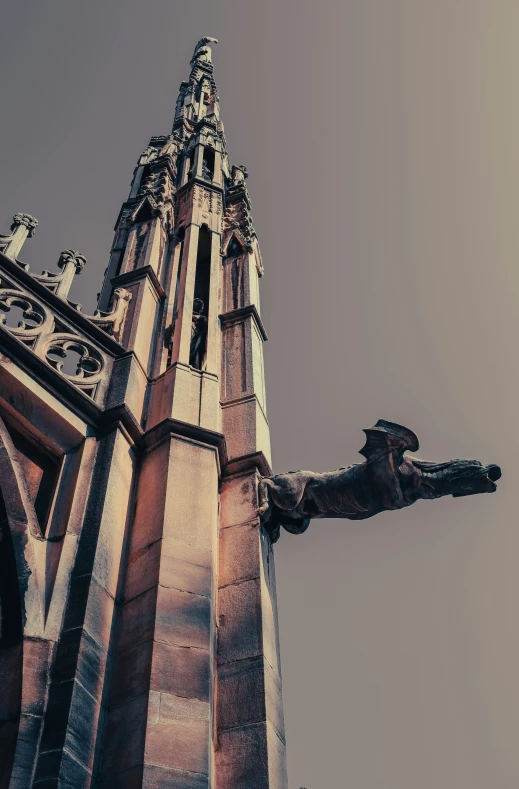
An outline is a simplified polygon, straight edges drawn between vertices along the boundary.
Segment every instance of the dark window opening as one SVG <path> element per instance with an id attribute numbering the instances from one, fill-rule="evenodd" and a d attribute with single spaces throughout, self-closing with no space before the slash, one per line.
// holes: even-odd
<path id="1" fill-rule="evenodd" d="M 142 172 L 141 177 L 139 188 L 139 192 L 146 188 L 146 183 L 147 181 L 150 177 L 151 173 L 151 169 L 150 165 L 145 165 Z"/>
<path id="2" fill-rule="evenodd" d="M 197 253 L 195 284 L 192 319 L 190 353 L 189 365 L 200 370 L 204 369 L 207 349 L 207 319 L 209 302 L 210 284 L 211 242 L 211 233 L 205 225 L 200 228 Z"/>
<path id="3" fill-rule="evenodd" d="M 136 224 L 149 221 L 153 218 L 153 214 L 151 208 L 148 198 L 144 198 L 144 202 L 138 211 L 134 221 Z"/>
<path id="4" fill-rule="evenodd" d="M 194 152 L 192 149 L 191 151 L 187 156 L 187 179 L 189 179 L 193 176 L 194 172 L 193 166 L 194 164 Z"/>
<path id="5" fill-rule="evenodd" d="M 234 258 L 238 257 L 242 255 L 244 250 L 241 244 L 234 234 L 228 246 L 227 251 L 227 257 Z"/>
<path id="6" fill-rule="evenodd" d="M 213 180 L 214 175 L 215 159 L 215 153 L 214 149 L 205 146 L 204 150 L 202 168 L 202 177 L 207 180 Z"/>
<path id="7" fill-rule="evenodd" d="M 171 323 L 166 329 L 165 343 L 168 350 L 167 359 L 167 367 L 171 366 L 173 354 L 173 349 L 175 328 L 178 317 L 178 298 L 183 262 L 185 228 L 183 227 L 177 231 L 177 241 L 180 245 L 179 259 L 176 280 Z"/>

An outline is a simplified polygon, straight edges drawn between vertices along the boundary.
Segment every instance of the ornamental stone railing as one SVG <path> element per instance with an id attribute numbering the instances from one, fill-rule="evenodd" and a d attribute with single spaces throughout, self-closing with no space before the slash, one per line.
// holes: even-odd
<path id="1" fill-rule="evenodd" d="M 15 214 L 10 234 L 0 238 L 0 279 L 0 333 L 6 333 L 27 348 L 37 357 L 85 395 L 99 404 L 103 403 L 109 380 L 114 357 L 124 350 L 115 344 L 121 341 L 131 293 L 123 288 L 114 290 L 112 311 L 106 312 L 96 310 L 93 315 L 83 315 L 81 305 L 67 299 L 75 275 L 82 272 L 87 259 L 75 249 L 62 252 L 58 261 L 59 272 L 44 271 L 40 274 L 29 273 L 29 266 L 17 259 L 26 239 L 32 237 L 38 221 L 28 214 Z M 103 342 L 101 332 L 112 339 Z"/>

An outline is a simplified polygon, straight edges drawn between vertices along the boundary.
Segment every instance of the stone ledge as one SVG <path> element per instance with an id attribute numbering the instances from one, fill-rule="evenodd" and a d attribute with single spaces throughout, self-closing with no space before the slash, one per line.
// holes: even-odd
<path id="1" fill-rule="evenodd" d="M 151 266 L 147 265 L 114 277 L 111 279 L 111 283 L 113 290 L 117 287 L 125 287 L 147 277 L 149 278 L 159 298 L 164 299 L 166 294 L 155 272 Z"/>
<path id="2" fill-rule="evenodd" d="M 218 315 L 223 329 L 229 326 L 243 321 L 249 317 L 253 318 L 258 329 L 264 341 L 269 340 L 257 308 L 253 303 L 249 305 Z"/>

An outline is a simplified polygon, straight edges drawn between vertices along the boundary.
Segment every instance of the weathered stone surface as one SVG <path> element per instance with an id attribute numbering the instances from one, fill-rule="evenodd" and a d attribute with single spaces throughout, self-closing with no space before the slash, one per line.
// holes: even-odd
<path id="1" fill-rule="evenodd" d="M 151 765 L 146 765 L 144 769 L 143 786 L 147 789 L 174 789 L 208 789 L 209 785 L 208 776 L 203 774 L 184 771 Z"/>
<path id="2" fill-rule="evenodd" d="M 84 627 L 87 632 L 101 645 L 108 649 L 110 642 L 110 638 L 114 621 L 114 600 L 104 588 L 100 586 L 93 577 L 89 587 L 89 595 L 87 607 L 85 614 Z"/>
<path id="3" fill-rule="evenodd" d="M 66 748 L 63 753 L 61 764 L 59 782 L 59 787 L 65 789 L 90 789 L 92 780 L 92 776 L 89 771 L 68 753 Z"/>
<path id="4" fill-rule="evenodd" d="M 102 771 L 103 777 L 107 778 L 124 772 L 143 763 L 144 747 L 144 740 L 147 722 L 148 706 L 148 694 L 144 693 L 139 696 L 132 698 L 120 705 L 111 708 L 107 724 L 105 740 L 106 744 L 102 764 Z"/>
<path id="5" fill-rule="evenodd" d="M 119 653 L 123 653 L 139 644 L 153 639 L 155 627 L 155 616 L 157 593 L 157 586 L 132 599 L 123 605 L 120 614 L 119 634 L 117 648 Z"/>
<path id="6" fill-rule="evenodd" d="M 249 724 L 262 722 L 266 720 L 265 686 L 265 676 L 264 661 L 263 657 L 259 657 L 225 664 L 221 666 L 218 677 L 218 696 L 217 694 L 219 731 Z"/>
<path id="7" fill-rule="evenodd" d="M 159 698 L 158 719 L 162 721 L 189 719 L 208 721 L 210 714 L 209 703 L 192 698 L 185 698 L 166 693 L 161 693 Z"/>
<path id="8" fill-rule="evenodd" d="M 226 730 L 219 732 L 219 747 L 215 754 L 216 772 L 216 789 L 270 789 L 274 787 L 284 789 L 283 784 L 269 783 L 268 758 L 266 724 L 258 723 L 236 729 Z"/>
<path id="9" fill-rule="evenodd" d="M 113 680 L 111 691 L 111 703 L 117 705 L 130 698 L 142 694 L 150 688 L 151 658 L 153 650 L 153 640 L 138 644 L 132 649 L 117 655 L 114 665 Z"/>
<path id="10" fill-rule="evenodd" d="M 221 523 L 225 526 L 249 522 L 257 517 L 258 500 L 257 495 L 257 473 L 255 471 L 245 474 L 233 477 L 224 481 L 222 485 L 221 500 Z"/>
<path id="11" fill-rule="evenodd" d="M 159 539 L 138 549 L 128 556 L 124 592 L 124 601 L 126 602 L 156 586 L 158 582 L 163 540 Z"/>
<path id="12" fill-rule="evenodd" d="M 159 587 L 158 593 L 155 632 L 155 640 L 180 646 L 192 646 L 208 650 L 210 645 L 210 602 L 207 597 L 171 588 Z"/>
<path id="13" fill-rule="evenodd" d="M 260 551 L 258 547 L 259 543 L 259 523 L 257 520 L 247 523 L 220 529 L 219 560 L 219 583 L 221 587 L 260 577 Z"/>
<path id="14" fill-rule="evenodd" d="M 18 730 L 17 749 L 12 772 L 11 785 L 16 789 L 21 789 L 27 787 L 30 783 L 32 773 L 35 760 L 36 750 L 41 731 L 42 719 L 37 716 L 21 714 Z"/>
<path id="15" fill-rule="evenodd" d="M 105 649 L 98 644 L 86 630 L 83 630 L 82 637 L 78 657 L 76 672 L 77 679 L 89 694 L 98 700 L 100 700 L 103 687 L 107 658 L 107 653 Z"/>
<path id="16" fill-rule="evenodd" d="M 219 590 L 219 599 L 218 660 L 219 664 L 240 660 L 257 656 L 262 653 L 262 621 L 260 579 L 256 579 L 224 587 Z"/>
<path id="17" fill-rule="evenodd" d="M 65 748 L 74 759 L 91 772 L 93 766 L 95 747 L 95 736 L 100 710 L 100 702 L 92 697 L 79 682 L 75 680 L 72 694 L 70 712 L 65 740 Z"/>
<path id="18" fill-rule="evenodd" d="M 204 774 L 187 772 L 160 766 L 148 764 L 134 768 L 100 783 L 101 789 L 147 789 L 209 789 L 208 776 Z"/>
<path id="19" fill-rule="evenodd" d="M 154 644 L 153 651 L 151 681 L 151 688 L 155 690 L 204 701 L 210 701 L 210 656 L 207 650 L 183 647 L 158 642 Z"/>
<path id="20" fill-rule="evenodd" d="M 146 738 L 145 761 L 154 764 L 194 772 L 207 774 L 209 749 L 208 744 L 209 722 L 205 720 L 186 718 L 176 720 L 162 721 L 149 724 Z"/>
<path id="21" fill-rule="evenodd" d="M 163 542 L 160 581 L 161 586 L 174 588 L 200 595 L 210 596 L 212 591 L 212 551 L 169 539 L 164 539 Z"/>
<path id="22" fill-rule="evenodd" d="M 288 785 L 286 758 L 286 747 L 284 742 L 279 736 L 278 732 L 267 722 L 267 744 L 269 756 L 268 765 L 269 783 L 269 787 L 279 787 L 279 789 L 287 789 Z"/>

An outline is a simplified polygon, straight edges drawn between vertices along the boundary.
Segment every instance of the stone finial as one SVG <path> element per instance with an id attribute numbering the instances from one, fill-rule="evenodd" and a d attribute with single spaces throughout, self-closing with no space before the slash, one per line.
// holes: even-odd
<path id="1" fill-rule="evenodd" d="M 501 476 L 500 467 L 494 464 L 485 466 L 478 461 L 457 459 L 442 463 L 427 462 L 405 454 L 408 451 L 418 451 L 419 445 L 416 435 L 406 427 L 380 419 L 375 426 L 365 431 L 367 439 L 361 453 L 366 458 L 366 462 L 324 473 L 299 471 L 262 478 L 259 484 L 259 503 L 258 513 L 274 542 L 278 539 L 281 526 L 290 532 L 298 534 L 304 532 L 314 518 L 345 518 L 355 520 L 366 519 L 386 510 L 394 510 L 409 506 L 420 499 L 433 499 L 448 495 L 455 497 L 496 491 L 496 482 Z"/>
<path id="2" fill-rule="evenodd" d="M 11 232 L 15 232 L 17 228 L 22 227 L 20 226 L 27 228 L 27 236 L 25 237 L 31 238 L 34 234 L 35 229 L 38 225 L 38 222 L 35 218 L 28 214 L 22 213 L 18 213 L 13 216 L 13 221 L 11 225 Z"/>
<path id="3" fill-rule="evenodd" d="M 213 43 L 218 43 L 217 38 L 205 36 L 199 40 L 195 47 L 194 53 L 192 58 L 190 62 L 192 65 L 195 61 L 199 61 L 211 63 L 212 52 L 210 47 L 206 44 Z"/>
<path id="4" fill-rule="evenodd" d="M 0 236 L 0 249 L 2 249 L 5 255 L 15 261 L 26 239 L 32 237 L 39 222 L 29 214 L 22 213 L 18 213 L 13 216 L 13 221 L 10 228 L 11 232 L 10 236 Z M 27 270 L 29 267 L 25 264 L 20 264 Z"/>
<path id="5" fill-rule="evenodd" d="M 80 274 L 84 267 L 87 261 L 86 257 L 77 251 L 75 250 L 66 250 L 62 252 L 58 261 L 58 265 L 61 269 L 65 269 L 68 266 L 72 267 L 73 264 L 75 270 L 74 274 Z"/>
<path id="6" fill-rule="evenodd" d="M 87 258 L 76 250 L 65 250 L 60 255 L 57 266 L 62 270 L 60 274 L 47 271 L 43 271 L 41 275 L 34 275 L 37 280 L 62 299 L 67 299 L 75 274 L 80 274 L 83 269 Z"/>

